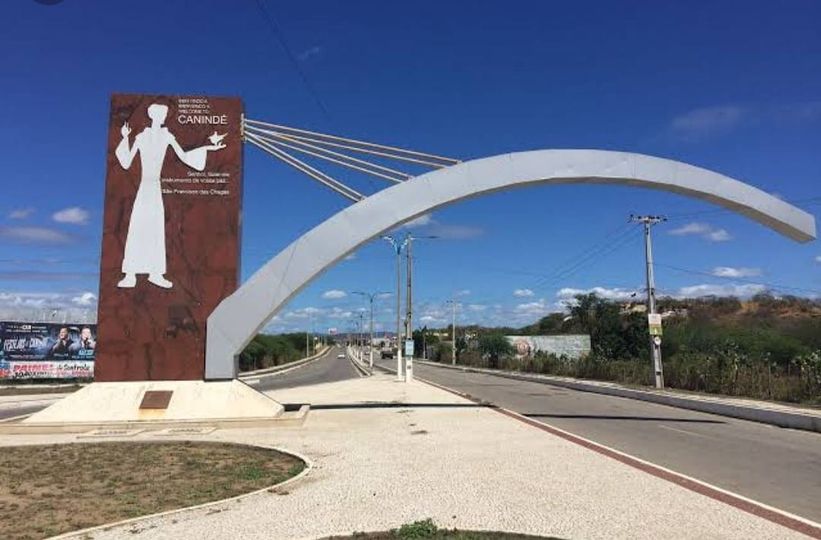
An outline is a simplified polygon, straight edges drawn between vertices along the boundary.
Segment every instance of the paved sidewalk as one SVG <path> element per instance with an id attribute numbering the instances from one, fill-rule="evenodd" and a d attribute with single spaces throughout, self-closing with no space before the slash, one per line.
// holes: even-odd
<path id="1" fill-rule="evenodd" d="M 356 531 L 384 530 L 431 516 L 440 527 L 499 530 L 573 538 L 683 538 L 772 539 L 805 538 L 799 534 L 636 469 L 424 383 L 396 383 L 392 376 L 379 374 L 372 377 L 277 391 L 271 394 L 284 403 L 312 403 L 314 408 L 302 427 L 216 431 L 203 439 L 270 445 L 298 452 L 314 462 L 312 471 L 283 491 L 261 493 L 233 502 L 139 522 L 91 534 L 92 538 L 134 538 L 137 531 L 140 539 L 221 538 L 310 539 Z M 73 435 L 54 436 L 2 436 L 1 445 L 77 440 Z"/>

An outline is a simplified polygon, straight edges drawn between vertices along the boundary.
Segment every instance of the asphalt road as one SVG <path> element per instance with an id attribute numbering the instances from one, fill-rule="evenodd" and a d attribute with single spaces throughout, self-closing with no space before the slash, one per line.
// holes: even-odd
<path id="1" fill-rule="evenodd" d="M 37 405 L 35 406 L 14 408 L 4 409 L 0 410 L 0 420 L 6 419 L 27 414 L 32 414 L 41 410 L 45 408 L 45 405 Z"/>
<path id="2" fill-rule="evenodd" d="M 254 385 L 255 389 L 263 391 L 272 390 L 344 380 L 360 377 L 347 358 L 337 358 L 338 354 L 344 354 L 344 347 L 332 347 L 323 357 L 306 365 L 278 375 L 265 377 L 261 379 L 259 384 Z"/>
<path id="3" fill-rule="evenodd" d="M 634 400 L 584 392 L 537 383 L 421 365 L 417 362 L 413 367 L 417 376 L 487 401 L 675 471 L 817 522 L 821 522 L 821 434 L 788 429 Z"/>

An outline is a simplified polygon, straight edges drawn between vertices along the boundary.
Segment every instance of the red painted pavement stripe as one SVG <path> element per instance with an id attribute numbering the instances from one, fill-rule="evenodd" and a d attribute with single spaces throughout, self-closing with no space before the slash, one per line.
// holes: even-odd
<path id="1" fill-rule="evenodd" d="M 491 409 L 500 413 L 579 445 L 632 467 L 728 505 L 816 539 L 821 540 L 821 528 L 749 500 L 695 481 L 677 473 L 661 468 L 564 431 L 543 422 L 536 421 L 501 407 L 495 406 Z M 424 379 L 418 379 L 421 381 L 479 404 L 485 403 L 472 396 Z"/>

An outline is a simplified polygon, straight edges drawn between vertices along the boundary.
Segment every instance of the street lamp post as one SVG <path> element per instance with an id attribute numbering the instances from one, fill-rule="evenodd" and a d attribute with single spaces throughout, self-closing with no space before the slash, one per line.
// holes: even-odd
<path id="1" fill-rule="evenodd" d="M 360 291 L 352 291 L 352 294 L 355 294 L 363 296 L 369 300 L 370 312 L 369 335 L 369 367 L 373 369 L 373 341 L 374 339 L 373 330 L 374 298 L 378 295 L 387 293 L 383 291 L 372 293 L 368 293 Z"/>
<path id="2" fill-rule="evenodd" d="M 396 328 L 397 351 L 396 353 L 397 365 L 397 381 L 404 380 L 402 357 L 402 340 L 401 317 L 401 254 L 408 241 L 407 237 L 403 242 L 390 235 L 385 235 L 382 238 L 390 243 L 393 248 L 396 255 Z"/>

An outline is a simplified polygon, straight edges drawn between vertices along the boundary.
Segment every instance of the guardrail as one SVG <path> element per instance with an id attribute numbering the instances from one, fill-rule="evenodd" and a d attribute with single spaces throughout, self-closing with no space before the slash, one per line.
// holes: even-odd
<path id="1" fill-rule="evenodd" d="M 773 403 L 708 395 L 691 395 L 669 390 L 649 390 L 628 388 L 615 383 L 583 380 L 547 375 L 442 364 L 434 362 L 415 360 L 418 363 L 439 368 L 461 370 L 466 372 L 483 373 L 508 378 L 568 388 L 581 391 L 634 399 L 703 412 L 807 431 L 821 432 L 821 411 L 806 409 Z"/>

